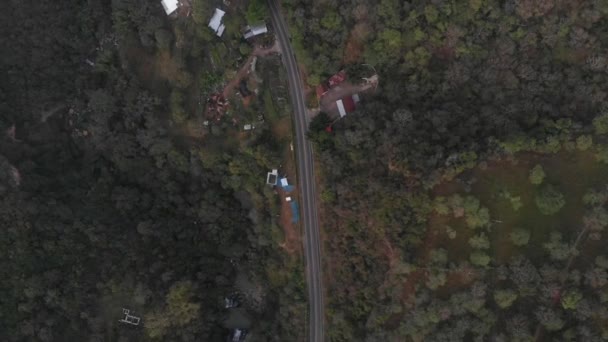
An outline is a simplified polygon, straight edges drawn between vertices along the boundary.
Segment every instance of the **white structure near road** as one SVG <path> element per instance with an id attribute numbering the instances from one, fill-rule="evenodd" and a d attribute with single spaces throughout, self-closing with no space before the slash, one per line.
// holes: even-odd
<path id="1" fill-rule="evenodd" d="M 268 32 L 268 30 L 266 24 L 262 22 L 262 23 L 255 25 L 249 25 L 245 27 L 245 31 L 244 36 L 245 39 L 249 39 L 254 37 Z"/>
<path id="2" fill-rule="evenodd" d="M 225 15 L 225 11 L 216 8 L 213 16 L 210 21 L 208 26 L 215 32 L 218 37 L 220 37 L 224 34 L 225 26 L 222 22 L 223 16 Z"/>
<path id="3" fill-rule="evenodd" d="M 287 178 L 283 177 L 285 178 L 280 179 L 281 186 L 283 187 L 287 187 L 289 185 L 288 182 Z"/>
<path id="4" fill-rule="evenodd" d="M 170 15 L 177 10 L 179 0 L 161 0 L 161 2 L 165 11 L 167 15 Z"/>
<path id="5" fill-rule="evenodd" d="M 276 169 L 272 169 L 272 171 L 267 173 L 267 184 L 270 185 L 276 185 L 278 180 L 278 170 Z"/>

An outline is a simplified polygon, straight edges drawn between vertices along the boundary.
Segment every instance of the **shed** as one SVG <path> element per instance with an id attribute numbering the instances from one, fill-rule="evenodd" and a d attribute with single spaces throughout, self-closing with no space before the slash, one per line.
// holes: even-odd
<path id="1" fill-rule="evenodd" d="M 222 36 L 225 29 L 225 25 L 222 22 L 223 16 L 225 15 L 225 11 L 216 8 L 213 16 L 210 21 L 208 25 L 216 34 L 219 38 Z"/>
<path id="2" fill-rule="evenodd" d="M 267 177 L 267 184 L 270 185 L 275 185 L 277 184 L 278 176 L 278 170 L 276 169 L 274 169 L 270 172 L 268 172 Z"/>
<path id="3" fill-rule="evenodd" d="M 178 7 L 178 4 L 179 0 L 161 0 L 162 5 L 167 15 L 169 15 L 176 11 Z"/>
<path id="4" fill-rule="evenodd" d="M 254 25 L 249 25 L 245 27 L 244 37 L 245 39 L 249 39 L 254 37 L 268 32 L 268 28 L 264 22 Z"/>
<path id="5" fill-rule="evenodd" d="M 282 178 L 280 179 L 281 187 L 287 187 L 289 185 L 288 182 L 287 178 L 283 177 L 285 178 Z"/>

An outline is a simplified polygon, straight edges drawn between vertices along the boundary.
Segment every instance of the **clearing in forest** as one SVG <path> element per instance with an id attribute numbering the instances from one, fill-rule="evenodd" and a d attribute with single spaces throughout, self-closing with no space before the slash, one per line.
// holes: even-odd
<path id="1" fill-rule="evenodd" d="M 428 288 L 439 298 L 447 300 L 471 291 L 473 296 L 483 296 L 486 292 L 490 294 L 486 307 L 493 308 L 498 316 L 506 318 L 529 313 L 533 331 L 537 340 L 551 336 L 552 332 L 577 324 L 570 314 L 580 306 L 592 306 L 606 300 L 608 253 L 600 247 L 608 241 L 603 231 L 608 224 L 608 181 L 605 176 L 608 172 L 608 165 L 597 161 L 591 152 L 563 152 L 555 154 L 519 153 L 513 159 L 483 163 L 452 181 L 440 184 L 433 189 L 433 209 L 428 221 L 427 234 L 420 249 L 416 271 L 410 273 L 403 287 L 404 302 L 412 305 L 418 288 Z M 606 322 L 599 319 L 596 323 L 605 326 Z M 481 306 L 469 309 L 476 312 Z"/>

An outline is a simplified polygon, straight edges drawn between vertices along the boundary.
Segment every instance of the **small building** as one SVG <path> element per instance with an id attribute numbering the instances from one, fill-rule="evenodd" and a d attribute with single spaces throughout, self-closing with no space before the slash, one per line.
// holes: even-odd
<path id="1" fill-rule="evenodd" d="M 270 172 L 268 172 L 267 177 L 267 182 L 265 182 L 269 185 L 276 185 L 278 180 L 278 170 L 276 169 L 274 169 Z"/>
<path id="2" fill-rule="evenodd" d="M 343 98 L 336 101 L 337 107 L 341 118 L 352 112 L 356 109 L 356 105 L 360 100 L 360 98 L 358 94 L 354 94 L 354 95 Z"/>
<path id="3" fill-rule="evenodd" d="M 208 25 L 216 34 L 220 38 L 223 34 L 225 29 L 225 25 L 221 22 L 225 14 L 225 11 L 216 8 L 213 16 L 210 21 Z"/>
<path id="4" fill-rule="evenodd" d="M 178 6 L 179 0 L 161 0 L 162 5 L 167 15 L 171 15 L 172 14 L 178 9 Z"/>
<path id="5" fill-rule="evenodd" d="M 224 299 L 224 305 L 226 309 L 238 307 L 239 305 L 240 304 L 235 296 L 230 296 L 225 298 Z"/>
<path id="6" fill-rule="evenodd" d="M 130 314 L 130 310 L 128 309 L 123 308 L 122 311 L 125 316 L 123 319 L 119 320 L 119 322 L 133 325 L 139 325 L 141 318 Z"/>
<path id="7" fill-rule="evenodd" d="M 249 131 L 255 129 L 255 125 L 251 124 L 245 124 L 243 127 L 243 128 L 245 131 Z"/>
<path id="8" fill-rule="evenodd" d="M 243 36 L 246 39 L 250 39 L 255 37 L 256 36 L 267 33 L 268 29 L 265 23 L 263 22 L 255 25 L 247 25 L 245 28 Z"/>
<path id="9" fill-rule="evenodd" d="M 284 177 L 280 179 L 281 187 L 283 187 L 284 188 L 289 186 L 288 181 L 286 177 Z"/>
<path id="10" fill-rule="evenodd" d="M 245 340 L 247 333 L 248 332 L 244 329 L 234 329 L 231 334 L 228 340 L 230 342 L 241 342 Z"/>

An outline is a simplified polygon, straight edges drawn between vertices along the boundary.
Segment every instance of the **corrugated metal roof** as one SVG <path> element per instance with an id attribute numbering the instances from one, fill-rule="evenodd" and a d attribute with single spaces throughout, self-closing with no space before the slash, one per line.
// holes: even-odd
<path id="1" fill-rule="evenodd" d="M 262 23 L 251 26 L 249 25 L 245 27 L 245 29 L 244 38 L 248 39 L 254 37 L 258 35 L 263 34 L 268 32 L 268 29 L 265 23 Z"/>
<path id="2" fill-rule="evenodd" d="M 341 117 L 343 117 L 347 114 L 342 99 L 341 99 L 337 101 L 336 101 L 339 112 Z"/>
<path id="3" fill-rule="evenodd" d="M 169 15 L 178 9 L 178 0 L 161 0 L 161 2 L 165 11 L 167 15 Z"/>
<path id="4" fill-rule="evenodd" d="M 221 10 L 216 8 L 213 16 L 210 21 L 208 26 L 213 30 L 215 31 L 217 35 L 221 37 L 225 29 L 225 25 L 222 24 L 222 19 L 225 14 L 225 12 Z"/>

